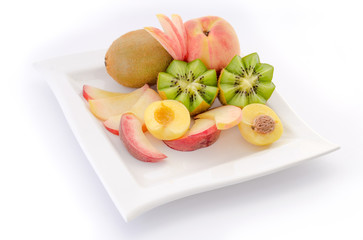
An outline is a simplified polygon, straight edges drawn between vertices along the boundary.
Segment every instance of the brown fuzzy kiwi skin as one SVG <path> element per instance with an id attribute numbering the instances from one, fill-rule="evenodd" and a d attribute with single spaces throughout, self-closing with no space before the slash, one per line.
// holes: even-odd
<path id="1" fill-rule="evenodd" d="M 166 69 L 173 59 L 167 51 L 163 48 L 161 44 L 150 35 L 146 30 L 141 29 L 126 33 L 114 41 L 109 48 L 105 56 L 105 64 L 107 72 L 112 78 L 123 86 L 136 88 L 141 87 L 145 84 L 152 85 L 156 83 L 158 73 L 166 70 Z"/>

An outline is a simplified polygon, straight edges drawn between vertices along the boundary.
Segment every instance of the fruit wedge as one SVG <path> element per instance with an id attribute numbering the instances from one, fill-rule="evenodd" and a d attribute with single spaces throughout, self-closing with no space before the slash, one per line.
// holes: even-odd
<path id="1" fill-rule="evenodd" d="M 218 107 L 207 111 L 196 116 L 195 118 L 198 119 L 210 119 L 215 120 L 217 128 L 217 129 L 221 130 L 225 130 L 233 127 L 237 125 L 241 122 L 242 116 L 242 112 L 240 108 L 235 106 L 230 105 L 226 105 L 224 106 Z"/>
<path id="2" fill-rule="evenodd" d="M 144 29 L 150 33 L 165 49 L 175 60 L 185 60 L 187 55 L 187 41 L 185 28 L 183 23 L 181 17 L 175 14 L 173 15 L 171 20 L 166 16 L 162 14 L 158 14 L 157 17 L 164 31 L 164 32 L 154 27 L 145 27 Z"/>
<path id="3" fill-rule="evenodd" d="M 144 123 L 144 113 L 146 108 L 153 102 L 161 100 L 161 99 L 158 93 L 156 93 L 153 89 L 149 88 L 144 93 L 137 101 L 128 111 L 134 113 L 142 123 L 144 133 L 146 131 L 147 131 L 146 127 Z M 120 122 L 122 114 L 112 116 L 105 121 L 103 123 L 106 129 L 110 131 L 112 133 L 116 135 L 119 135 L 119 130 Z"/>
<path id="4" fill-rule="evenodd" d="M 129 93 L 118 96 L 111 97 L 92 100 L 89 100 L 90 111 L 99 119 L 104 121 L 113 116 L 121 114 L 129 110 L 139 99 L 146 91 L 149 87 L 146 83 L 144 86 Z"/>
<path id="5" fill-rule="evenodd" d="M 157 162 L 168 157 L 162 153 L 153 146 L 142 131 L 142 124 L 136 115 L 132 113 L 126 113 L 122 115 L 120 125 L 120 138 L 124 144 L 129 153 L 137 159 L 146 162 Z"/>
<path id="6" fill-rule="evenodd" d="M 211 145 L 216 142 L 220 135 L 221 130 L 218 130 L 214 120 L 206 119 L 196 119 L 191 129 L 181 138 L 174 140 L 164 141 L 165 144 L 171 148 L 180 151 L 193 151 L 198 149 L 207 147 Z"/>
<path id="7" fill-rule="evenodd" d="M 104 98 L 118 96 L 124 95 L 125 93 L 112 92 L 103 90 L 99 88 L 93 86 L 87 85 L 83 85 L 83 96 L 87 101 L 92 100 Z"/>

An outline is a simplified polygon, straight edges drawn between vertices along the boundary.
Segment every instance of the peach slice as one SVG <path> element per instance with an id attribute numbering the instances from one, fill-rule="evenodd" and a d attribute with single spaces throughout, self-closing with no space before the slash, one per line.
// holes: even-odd
<path id="1" fill-rule="evenodd" d="M 157 17 L 165 33 L 166 34 L 171 37 L 172 41 L 176 43 L 178 46 L 179 53 L 181 57 L 184 57 L 187 50 L 184 47 L 183 39 L 175 24 L 166 16 L 162 14 L 157 14 Z"/>
<path id="2" fill-rule="evenodd" d="M 111 117 L 104 122 L 103 123 L 104 127 L 110 132 L 116 135 L 119 135 L 119 127 L 122 115 L 121 113 L 120 115 L 116 115 Z M 145 131 L 146 133 L 147 129 L 145 125 L 142 120 L 142 129 L 144 133 Z"/>
<path id="3" fill-rule="evenodd" d="M 182 55 L 181 57 L 180 52 L 179 45 L 171 39 L 171 37 L 166 34 L 159 29 L 152 27 L 145 27 L 144 29 L 152 35 L 164 48 L 173 58 L 174 59 L 178 60 L 182 60 Z"/>
<path id="4" fill-rule="evenodd" d="M 188 109 L 181 103 L 175 100 L 165 100 L 161 101 L 157 101 L 152 103 L 146 108 L 144 116 L 145 123 L 148 130 L 153 136 L 159 139 L 164 140 L 171 140 L 176 139 L 182 137 L 186 133 L 189 128 L 190 124 L 190 115 Z"/>
<path id="5" fill-rule="evenodd" d="M 146 83 L 144 86 L 129 93 L 118 96 L 111 97 L 92 100 L 89 100 L 90 111 L 99 119 L 104 121 L 112 116 L 121 114 L 129 110 L 139 99 L 149 87 Z"/>
<path id="6" fill-rule="evenodd" d="M 183 59 L 186 59 L 187 57 L 188 52 L 187 51 L 187 35 L 185 27 L 181 17 L 180 16 L 176 14 L 172 14 L 172 21 L 174 24 L 177 30 L 177 31 L 181 37 L 181 41 L 180 42 L 182 49 L 184 49 L 183 53 L 184 51 Z"/>
<path id="7" fill-rule="evenodd" d="M 165 140 L 164 143 L 168 146 L 176 150 L 181 151 L 192 151 L 209 146 L 216 142 L 220 135 L 221 130 L 217 130 L 216 124 L 214 120 L 206 119 L 196 119 L 192 127 L 187 134 L 182 137 L 175 140 L 168 140 L 170 141 Z"/>
<path id="8" fill-rule="evenodd" d="M 146 162 L 157 162 L 168 157 L 162 153 L 153 146 L 142 131 L 142 124 L 136 115 L 128 112 L 122 115 L 120 125 L 120 138 L 124 144 L 127 149 L 129 153 L 137 159 Z"/>
<path id="9" fill-rule="evenodd" d="M 276 141 L 280 138 L 283 132 L 283 127 L 281 121 L 276 113 L 272 109 L 265 105 L 256 103 L 254 104 L 250 104 L 242 109 L 242 121 L 238 126 L 241 133 L 245 140 L 255 145 L 267 145 L 271 144 Z"/>
<path id="10" fill-rule="evenodd" d="M 147 129 L 144 123 L 144 113 L 147 107 L 153 102 L 161 100 L 161 99 L 160 95 L 153 90 L 154 89 L 148 88 L 135 104 L 131 107 L 129 111 L 134 113 L 138 118 L 141 121 L 144 133 Z M 120 122 L 122 114 L 112 116 L 105 121 L 103 123 L 106 129 L 110 131 L 112 133 L 116 135 L 119 135 L 119 130 Z"/>
<path id="11" fill-rule="evenodd" d="M 234 56 L 240 54 L 240 46 L 237 34 L 231 25 L 225 19 L 215 16 L 207 16 L 190 20 L 184 23 L 179 15 L 172 15 L 172 20 L 161 14 L 157 15 L 164 32 L 154 27 L 147 27 L 145 28 L 165 49 L 176 60 L 178 60 L 190 62 L 196 59 L 200 59 L 207 67 L 209 69 L 214 69 L 218 72 L 228 65 L 228 64 Z"/>
<path id="12" fill-rule="evenodd" d="M 144 29 L 150 33 L 165 49 L 175 60 L 185 60 L 187 57 L 187 36 L 184 25 L 180 16 L 176 14 L 172 15 L 172 21 L 166 16 L 162 14 L 157 14 L 157 17 L 164 31 L 164 32 L 156 28 L 152 27 L 145 27 Z"/>
<path id="13" fill-rule="evenodd" d="M 196 116 L 195 118 L 197 119 L 201 118 L 202 119 L 210 119 L 215 120 L 217 128 L 217 129 L 221 130 L 225 130 L 233 127 L 240 123 L 242 118 L 242 112 L 240 108 L 235 106 L 230 105 L 226 105 L 224 106 L 218 107 L 207 111 Z"/>
<path id="14" fill-rule="evenodd" d="M 93 86 L 87 85 L 83 85 L 83 96 L 87 101 L 91 100 L 104 98 L 118 96 L 126 94 L 124 93 L 112 92 L 104 90 L 101 89 Z"/>

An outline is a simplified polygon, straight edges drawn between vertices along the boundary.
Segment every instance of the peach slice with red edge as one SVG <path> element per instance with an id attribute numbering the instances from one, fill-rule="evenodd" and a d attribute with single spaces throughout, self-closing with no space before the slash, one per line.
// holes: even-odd
<path id="1" fill-rule="evenodd" d="M 180 43 L 183 50 L 184 56 L 183 54 L 183 59 L 187 59 L 188 52 L 187 51 L 187 35 L 185 27 L 181 17 L 180 16 L 176 14 L 172 14 L 172 18 L 171 20 L 175 26 L 177 31 L 181 37 L 181 39 Z"/>
<path id="2" fill-rule="evenodd" d="M 179 15 L 172 15 L 172 20 L 162 14 L 158 14 L 157 16 L 165 32 L 153 27 L 147 27 L 145 28 L 165 49 L 176 60 L 180 60 L 190 62 L 196 59 L 200 59 L 207 67 L 209 69 L 214 69 L 218 72 L 228 65 L 231 59 L 236 55 L 240 55 L 240 46 L 237 34 L 231 25 L 225 19 L 215 16 L 207 16 L 190 20 L 184 23 Z"/>
<path id="3" fill-rule="evenodd" d="M 164 32 L 156 28 L 152 27 L 145 27 L 144 29 L 150 33 L 165 49 L 175 60 L 185 60 L 187 56 L 187 37 L 183 23 L 181 17 L 175 14 L 173 15 L 171 20 L 166 16 L 162 14 L 157 14 L 157 17 L 164 31 Z"/>
<path id="4" fill-rule="evenodd" d="M 104 121 L 113 116 L 121 114 L 129 110 L 139 99 L 145 92 L 149 87 L 146 83 L 144 86 L 129 93 L 117 96 L 111 97 L 92 100 L 87 101 L 89 102 L 90 111 L 99 119 Z"/>
<path id="5" fill-rule="evenodd" d="M 150 88 L 149 87 L 134 105 L 127 111 L 133 112 L 138 118 L 141 121 L 143 130 L 144 132 L 147 131 L 146 127 L 144 123 L 144 113 L 147 107 L 153 102 L 161 100 L 161 96 L 152 89 Z M 103 123 L 106 129 L 112 133 L 116 135 L 119 135 L 119 127 L 122 114 L 112 116 L 105 121 Z"/>
<path id="6" fill-rule="evenodd" d="M 167 35 L 159 29 L 158 29 L 154 27 L 145 27 L 144 29 L 152 35 L 164 48 L 172 57 L 173 59 L 177 59 L 177 60 L 181 59 L 181 56 L 177 53 L 180 52 L 176 43 L 172 41 L 171 37 Z"/>
<path id="7" fill-rule="evenodd" d="M 177 53 L 180 54 L 181 57 L 184 57 L 187 50 L 184 48 L 183 39 L 175 24 L 166 16 L 162 14 L 157 14 L 157 17 L 165 33 L 166 34 L 171 37 L 172 41 L 175 42 L 178 46 L 178 50 L 181 51 Z"/>
<path id="8" fill-rule="evenodd" d="M 215 108 L 209 110 L 194 117 L 197 119 L 210 119 L 215 120 L 217 128 L 217 129 L 221 130 L 225 130 L 233 127 L 237 125 L 241 122 L 242 116 L 242 110 L 238 107 L 230 105 L 224 105 L 226 106 L 222 106 Z"/>
<path id="9" fill-rule="evenodd" d="M 207 147 L 211 145 L 216 142 L 220 135 L 221 130 L 217 129 L 215 121 L 210 119 L 197 119 L 194 123 L 190 130 L 181 138 L 174 140 L 164 140 L 164 143 L 171 148 L 180 151 L 193 151 L 198 149 Z"/>
<path id="10" fill-rule="evenodd" d="M 171 140 L 176 139 L 182 137 L 186 133 L 189 128 L 190 124 L 190 115 L 188 109 L 181 103 L 175 100 L 163 100 L 161 101 L 157 101 L 152 103 L 146 108 L 144 116 L 145 124 L 149 132 L 155 137 L 161 140 Z"/>
<path id="11" fill-rule="evenodd" d="M 107 91 L 93 86 L 87 85 L 83 85 L 83 89 L 82 94 L 83 92 L 83 96 L 87 101 L 91 100 L 104 98 L 118 96 L 123 95 L 126 93 L 113 92 Z"/>
<path id="12" fill-rule="evenodd" d="M 128 112 L 122 115 L 120 123 L 120 138 L 124 144 L 129 153 L 134 157 L 139 160 L 146 162 L 157 162 L 162 160 L 168 157 L 162 153 L 152 145 L 145 135 L 142 130 L 142 123 L 134 113 Z"/>

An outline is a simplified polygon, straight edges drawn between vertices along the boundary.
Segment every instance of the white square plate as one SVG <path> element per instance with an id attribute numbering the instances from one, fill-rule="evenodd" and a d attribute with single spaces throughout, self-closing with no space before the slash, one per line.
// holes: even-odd
<path id="1" fill-rule="evenodd" d="M 338 146 L 327 141 L 321 137 L 300 120 L 276 91 L 267 103 L 279 115 L 284 127 L 284 132 L 281 138 L 269 147 L 259 147 L 253 146 L 244 141 L 236 127 L 222 132 L 218 141 L 210 147 L 191 152 L 181 152 L 170 149 L 160 141 L 154 139 L 147 134 L 152 144 L 169 157 L 160 163 L 147 163 L 136 160 L 126 150 L 118 136 L 112 134 L 103 127 L 102 122 L 97 119 L 90 113 L 87 102 L 82 96 L 82 85 L 87 84 L 111 91 L 129 92 L 133 89 L 123 87 L 112 80 L 105 70 L 104 63 L 104 57 L 105 51 L 97 51 L 52 59 L 36 64 L 37 68 L 46 74 L 46 78 L 60 105 L 70 126 L 86 155 L 124 219 L 128 221 L 153 208 L 168 202 L 190 195 L 245 181 L 275 172 L 292 166 L 303 161 L 337 150 Z M 216 101 L 215 106 L 220 103 Z"/>

